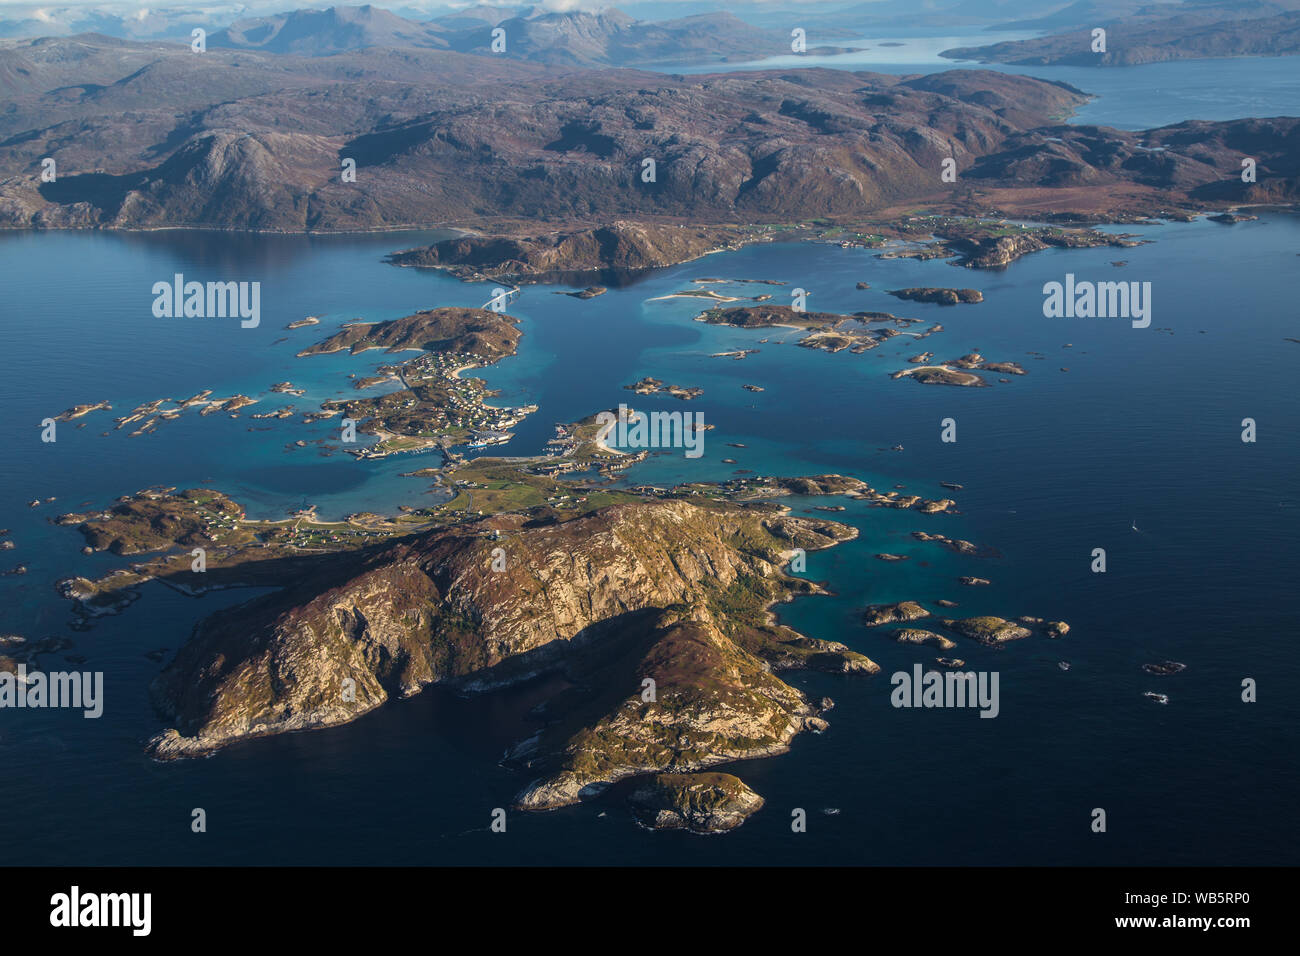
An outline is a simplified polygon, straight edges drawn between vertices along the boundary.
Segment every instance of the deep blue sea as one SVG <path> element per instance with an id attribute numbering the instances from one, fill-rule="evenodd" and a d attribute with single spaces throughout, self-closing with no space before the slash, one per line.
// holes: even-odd
<path id="1" fill-rule="evenodd" d="M 809 556 L 808 576 L 826 582 L 835 596 L 799 599 L 780 617 L 808 635 L 843 641 L 880 662 L 884 673 L 866 679 L 795 673 L 800 688 L 838 702 L 824 735 L 801 735 L 788 755 L 729 766 L 767 799 L 767 808 L 726 837 L 648 833 L 611 800 L 540 815 L 510 814 L 505 835 L 488 831 L 492 808 L 507 806 L 526 778 L 497 765 L 504 748 L 532 731 L 526 713 L 547 691 L 545 684 L 464 700 L 436 687 L 340 728 L 253 741 L 202 760 L 157 764 L 144 757 L 142 742 L 164 725 L 151 711 L 146 686 L 160 667 L 146 651 L 180 647 L 200 617 L 254 595 L 235 591 L 190 599 L 158 585 L 121 615 L 70 631 L 70 606 L 54 593 L 54 580 L 123 565 L 111 555 L 80 555 L 81 537 L 48 518 L 154 485 L 209 485 L 235 495 L 254 516 L 278 517 L 306 500 L 327 516 L 428 503 L 429 482 L 400 476 L 418 456 L 366 463 L 291 442 L 334 437 L 338 422 L 254 421 L 248 417 L 293 402 L 301 411 L 352 389 L 348 373 L 365 374 L 388 359 L 377 352 L 296 359 L 295 352 L 347 321 L 401 316 L 421 307 L 483 304 L 487 289 L 431 273 L 393 268 L 383 254 L 431 240 L 434 234 L 329 238 L 235 236 L 214 233 L 1 234 L 4 456 L 0 465 L 0 535 L 17 548 L 0 553 L 0 569 L 25 564 L 29 573 L 0 579 L 1 633 L 69 637 L 106 682 L 105 714 L 0 710 L 0 800 L 16 823 L 0 863 L 296 863 L 1272 864 L 1300 863 L 1292 797 L 1300 784 L 1296 758 L 1300 438 L 1294 371 L 1299 359 L 1300 217 L 1272 213 L 1232 226 L 1203 221 L 1131 229 L 1152 241 L 1136 248 L 1038 252 L 1000 273 L 960 270 L 943 261 L 879 260 L 871 251 L 826 244 L 771 244 L 715 255 L 584 302 L 528 286 L 511 308 L 525 333 L 518 353 L 485 376 L 508 404 L 537 403 L 504 453 L 536 453 L 554 426 L 624 401 L 641 408 L 702 412 L 715 428 L 699 460 L 657 455 L 630 473 L 632 482 L 729 478 L 735 472 L 860 475 L 882 489 L 944 495 L 939 480 L 961 483 L 960 516 L 869 509 L 843 499 L 786 500 L 798 511 L 844 500 L 859 540 Z M 1001 714 L 892 708 L 888 675 L 936 654 L 895 643 L 859 624 L 867 603 L 945 597 L 962 603 L 958 613 L 1027 614 L 1069 621 L 1064 640 L 1027 639 L 998 650 L 963 644 L 956 653 L 972 668 L 1000 672 Z M 699 304 L 687 299 L 652 301 L 704 276 L 778 280 L 810 290 L 809 309 L 882 310 L 943 323 L 947 330 L 918 343 L 903 335 L 865 355 L 805 350 L 784 330 L 743 331 L 692 322 Z M 188 278 L 262 282 L 262 326 L 242 330 L 235 319 L 154 319 L 152 284 L 182 271 Z M 1041 286 L 1073 272 L 1078 278 L 1152 283 L 1153 323 L 1141 330 L 1120 319 L 1045 319 Z M 1029 374 L 981 390 L 922 385 L 888 378 L 922 348 L 944 360 L 977 349 L 991 360 L 1020 361 Z M 139 402 L 211 388 L 261 399 L 236 419 L 190 413 L 146 436 L 112 430 L 112 419 Z M 986 300 L 972 307 L 902 303 L 882 291 L 912 285 L 974 286 Z M 1001 558 L 961 558 L 909 536 L 915 530 L 937 531 L 997 548 Z M 42 443 L 39 422 L 73 404 L 107 399 L 115 408 L 60 427 L 58 442 Z M 689 404 L 623 390 L 647 374 L 705 394 Z M 1177 659 L 1184 673 L 1158 678 L 1140 670 L 1144 662 Z M 309 390 L 302 399 L 266 390 L 283 379 Z M 1108 572 L 1090 573 L 1091 550 L 1107 549 Z M 940 442 L 940 420 L 957 420 L 957 443 Z M 789 829 L 791 808 L 805 808 L 809 832 Z M 1241 680 L 1258 681 L 1258 703 L 1241 702 Z M 1241 442 L 1241 419 L 1256 419 L 1259 441 Z M 190 832 L 191 809 L 206 811 L 208 832 Z M 1109 830 L 1090 832 L 1093 808 L 1105 808 Z M 286 332 L 288 322 L 313 314 L 321 325 Z M 960 587 L 957 575 L 992 580 L 988 588 Z M 883 550 L 912 556 L 891 565 L 872 558 Z M 710 353 L 757 347 L 741 362 Z M 785 288 L 715 287 L 748 295 Z"/>

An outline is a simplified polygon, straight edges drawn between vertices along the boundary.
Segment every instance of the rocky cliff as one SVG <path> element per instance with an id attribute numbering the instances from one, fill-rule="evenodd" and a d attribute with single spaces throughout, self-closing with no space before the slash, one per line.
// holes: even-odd
<path id="1" fill-rule="evenodd" d="M 755 681 L 752 699 L 736 700 L 738 736 L 748 739 L 750 720 L 770 727 L 760 752 L 782 746 L 813 712 L 797 693 L 769 673 L 771 667 L 818 666 L 842 670 L 871 670 L 872 662 L 829 642 L 810 641 L 767 623 L 763 605 L 815 587 L 779 573 L 784 552 L 827 547 L 855 532 L 831 522 L 791 517 L 771 510 L 667 500 L 617 505 L 564 521 L 533 521 L 522 515 L 504 515 L 416 535 L 367 553 L 336 555 L 283 591 L 207 618 L 154 684 L 155 702 L 176 725 L 153 740 L 152 752 L 163 758 L 205 753 L 238 739 L 349 722 L 394 696 L 412 695 L 431 682 L 453 680 L 467 688 L 486 688 L 531 676 L 622 631 L 654 634 L 668 627 L 666 619 L 645 633 L 645 620 L 667 608 L 696 605 L 703 609 L 657 640 L 706 646 L 717 656 L 696 667 L 675 658 L 678 693 L 693 680 L 705 694 L 725 665 L 730 680 Z M 755 749 L 740 742 L 717 753 Z M 728 628 L 739 628 L 732 637 L 718 637 Z"/>
<path id="2" fill-rule="evenodd" d="M 821 704 L 813 702 L 773 674 L 763 658 L 740 644 L 762 645 L 773 638 L 749 627 L 743 638 L 733 639 L 736 623 L 720 620 L 706 603 L 669 609 L 647 622 L 622 656 L 578 677 L 584 685 L 601 691 L 515 749 L 510 758 L 545 770 L 516 796 L 515 805 L 524 809 L 553 809 L 597 794 L 624 777 L 657 771 L 686 772 L 730 761 L 782 753 L 802 730 L 825 730 Z M 853 669 L 873 673 L 876 665 L 836 644 L 834 653 Z M 652 681 L 653 694 L 647 699 L 646 681 Z"/>

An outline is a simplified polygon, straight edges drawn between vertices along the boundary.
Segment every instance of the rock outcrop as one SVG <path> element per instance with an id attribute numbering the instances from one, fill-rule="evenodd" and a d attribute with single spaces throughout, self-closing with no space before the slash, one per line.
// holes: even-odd
<path id="1" fill-rule="evenodd" d="M 319 355 L 345 350 L 355 354 L 371 349 L 384 349 L 390 352 L 419 349 L 462 355 L 476 355 L 488 360 L 495 360 L 515 353 L 521 334 L 512 317 L 489 309 L 444 307 L 419 312 L 402 318 L 376 323 L 350 323 L 330 337 L 299 352 L 299 356 Z"/>
<path id="2" fill-rule="evenodd" d="M 692 774 L 657 774 L 638 786 L 627 799 L 634 814 L 643 825 L 655 829 L 685 829 L 701 833 L 723 832 L 736 828 L 764 805 L 763 799 L 736 776 L 722 773 L 696 773 Z"/>
<path id="3" fill-rule="evenodd" d="M 770 726 L 770 742 L 783 743 L 816 714 L 798 693 L 770 674 L 772 667 L 811 666 L 835 670 L 873 670 L 874 663 L 832 642 L 817 642 L 769 623 L 765 605 L 817 587 L 779 571 L 792 547 L 825 548 L 856 533 L 843 525 L 750 509 L 667 500 L 614 505 L 564 522 L 506 515 L 422 533 L 367 551 L 322 557 L 319 567 L 282 591 L 208 617 L 153 685 L 155 702 L 176 725 L 153 740 L 150 750 L 161 758 L 207 753 L 237 739 L 346 723 L 395 696 L 412 695 L 431 682 L 453 680 L 469 690 L 491 688 L 550 669 L 576 649 L 604 646 L 612 634 L 644 632 L 645 620 L 678 605 L 697 608 L 659 636 L 665 647 L 701 648 L 709 662 L 723 662 L 762 689 L 737 705 L 758 708 L 741 716 Z M 679 671 L 707 684 L 717 676 L 705 667 Z M 726 752 L 776 749 L 740 744 Z"/>
<path id="4" fill-rule="evenodd" d="M 905 628 L 893 632 L 894 639 L 900 643 L 921 644 L 932 644 L 942 650 L 949 650 L 956 646 L 955 642 L 931 631 L 920 629 Z"/>
<path id="5" fill-rule="evenodd" d="M 959 289 L 932 287 L 915 287 L 888 291 L 887 294 L 909 301 L 946 305 L 955 305 L 961 303 L 975 304 L 983 301 L 982 293 L 978 290 L 966 288 Z"/>
<path id="6" fill-rule="evenodd" d="M 943 627 L 965 637 L 973 639 L 985 644 L 997 644 L 1030 637 L 1032 632 L 1026 627 L 995 616 L 980 616 L 962 619 L 943 619 L 939 622 Z"/>
<path id="7" fill-rule="evenodd" d="M 395 253 L 388 260 L 402 266 L 445 269 L 464 279 L 492 277 L 510 281 L 539 282 L 600 277 L 612 282 L 628 279 L 650 270 L 694 259 L 738 241 L 739 233 L 723 228 L 687 228 L 618 221 L 608 226 L 533 237 L 467 236 L 443 240 L 426 247 Z"/>
<path id="8" fill-rule="evenodd" d="M 691 771 L 734 760 L 766 756 L 786 751 L 793 737 L 806 730 L 823 731 L 822 707 L 776 677 L 763 660 L 724 633 L 724 625 L 706 608 L 698 605 L 670 609 L 646 624 L 643 638 L 634 641 L 625 653 L 580 678 L 584 684 L 604 691 L 512 756 L 527 757 L 528 767 L 540 765 L 546 771 L 517 794 L 514 805 L 524 809 L 552 809 L 598 794 L 614 782 L 639 773 Z M 654 700 L 646 700 L 646 680 L 652 681 Z"/>
<path id="9" fill-rule="evenodd" d="M 904 601 L 893 604 L 872 605 L 868 607 L 864 615 L 864 622 L 866 626 L 873 627 L 896 622 L 906 622 L 930 616 L 930 611 L 914 601 Z"/>

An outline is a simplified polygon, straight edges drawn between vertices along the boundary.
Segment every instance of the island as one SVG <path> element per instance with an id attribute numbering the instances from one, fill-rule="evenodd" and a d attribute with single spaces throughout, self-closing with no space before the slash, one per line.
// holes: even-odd
<path id="1" fill-rule="evenodd" d="M 866 626 L 873 627 L 891 623 L 911 621 L 930 616 L 931 612 L 915 601 L 904 601 L 893 604 L 873 605 L 867 608 L 864 614 L 864 622 Z"/>
<path id="2" fill-rule="evenodd" d="M 740 826 L 748 817 L 763 807 L 764 800 L 734 775 L 714 772 L 690 774 L 656 774 L 638 786 L 627 799 L 640 823 L 650 829 L 684 829 L 699 833 L 728 831 Z"/>
<path id="3" fill-rule="evenodd" d="M 557 673 L 567 686 L 539 707 L 537 729 L 509 749 L 504 762 L 523 778 L 512 805 L 534 811 L 582 802 L 631 777 L 643 778 L 632 806 L 644 825 L 712 831 L 729 828 L 758 807 L 742 785 L 698 775 L 721 763 L 783 753 L 801 733 L 826 729 L 830 699 L 811 697 L 781 676 L 799 668 L 853 676 L 878 673 L 877 663 L 840 643 L 805 635 L 775 621 L 774 606 L 824 588 L 790 571 L 792 557 L 856 538 L 856 529 L 826 518 L 795 515 L 781 498 L 838 496 L 940 516 L 955 502 L 875 489 L 851 475 L 747 476 L 670 487 L 612 487 L 607 482 L 645 454 L 622 454 L 604 445 L 599 415 L 560 425 L 545 454 L 514 459 L 446 457 L 442 466 L 410 472 L 434 483 L 438 501 L 388 517 L 364 513 L 326 521 L 309 505 L 277 520 L 250 520 L 235 501 L 216 490 L 149 488 L 102 510 L 64 514 L 58 523 L 78 528 L 90 548 L 136 558 L 129 567 L 57 582 L 85 630 L 103 615 L 127 613 L 151 581 L 190 596 L 229 587 L 270 587 L 272 592 L 207 616 L 157 677 L 150 694 L 170 725 L 151 739 L 148 753 L 161 760 L 200 756 L 247 738 L 336 726 L 435 682 L 475 694 Z M 430 345 L 432 329 L 458 341 L 467 326 L 451 317 L 420 313 L 394 325 L 348 326 L 306 353 Z M 906 622 L 932 613 L 913 601 L 874 611 L 877 623 Z M 935 621 L 955 636 L 1003 640 L 1008 634 L 969 622 Z M 513 342 L 513 320 L 494 314 L 461 316 L 504 334 L 497 355 Z M 901 631 L 894 639 L 947 649 L 955 642 L 938 631 Z M 424 351 L 409 363 L 460 360 L 454 353 Z M 207 567 L 196 569 L 194 550 L 201 549 Z"/>
<path id="4" fill-rule="evenodd" d="M 55 421 L 71 421 L 82 417 L 95 411 L 104 410 L 112 410 L 112 404 L 106 402 L 90 403 L 75 405 L 55 416 Z"/>
<path id="5" fill-rule="evenodd" d="M 686 387 L 666 384 L 660 380 L 650 377 L 646 377 L 636 382 L 623 387 L 640 395 L 661 394 L 667 394 L 684 401 L 692 400 L 703 394 L 703 389 L 699 387 Z"/>
<path id="6" fill-rule="evenodd" d="M 722 248 L 738 246 L 749 240 L 740 229 L 725 226 L 688 228 L 618 220 L 601 227 L 514 238 L 502 236 L 464 236 L 442 240 L 429 246 L 392 253 L 388 261 L 400 266 L 446 270 L 467 281 L 496 280 L 517 283 L 554 283 L 573 284 L 589 278 L 619 286 L 653 269 L 696 259 Z"/>
<path id="7" fill-rule="evenodd" d="M 934 617 L 934 625 L 959 636 L 987 645 L 996 645 L 1029 637 L 1036 633 L 1049 638 L 1058 638 L 1069 632 L 1069 625 L 1062 621 L 1046 621 L 1039 617 L 1023 616 L 1013 621 L 994 616 L 977 616 L 962 619 Z M 872 628 L 933 617 L 929 610 L 915 601 L 907 600 L 890 604 L 869 605 L 863 615 L 863 625 Z M 899 643 L 934 644 L 944 650 L 953 648 L 956 644 L 942 635 L 930 630 L 899 628 L 888 633 Z M 954 602 L 942 600 L 935 602 L 946 607 L 956 606 Z"/>
<path id="8" fill-rule="evenodd" d="M 968 288 L 958 289 L 927 287 L 907 288 L 887 291 L 887 294 L 904 300 L 945 305 L 955 305 L 961 303 L 978 303 L 983 301 L 983 296 L 980 291 Z"/>
<path id="9" fill-rule="evenodd" d="M 381 367 L 378 375 L 357 380 L 354 387 L 360 390 L 383 381 L 398 380 L 404 387 L 374 397 L 327 400 L 315 417 L 340 415 L 358 423 L 357 432 L 375 437 L 374 443 L 346 449 L 357 458 L 372 459 L 400 453 L 440 450 L 445 454 L 454 446 L 484 447 L 509 441 L 509 429 L 535 410 L 534 406 L 506 408 L 486 404 L 491 394 L 482 379 L 461 377 L 465 371 L 489 365 L 515 352 L 520 336 L 517 320 L 504 313 L 474 308 L 438 308 L 379 323 L 350 323 L 332 336 L 299 352 L 300 358 L 346 350 L 355 355 L 371 349 L 384 349 L 388 354 L 416 350 L 423 354 L 398 365 Z"/>
<path id="10" fill-rule="evenodd" d="M 828 548 L 857 535 L 853 528 L 823 519 L 800 517 L 760 494 L 875 494 L 866 483 L 840 476 L 754 480 L 670 489 L 602 489 L 581 473 L 627 457 L 603 447 L 596 415 L 562 428 L 553 453 L 526 459 L 457 460 L 423 473 L 447 489 L 443 502 L 391 518 L 362 514 L 325 522 L 309 506 L 280 521 L 249 520 L 229 498 L 215 491 L 149 488 L 104 511 L 64 515 L 94 547 L 128 555 L 156 554 L 96 579 L 77 577 L 58 582 L 88 627 L 98 615 L 123 613 L 153 580 L 186 594 L 237 586 L 275 587 L 272 593 L 207 617 L 154 683 L 154 702 L 174 723 L 149 744 L 159 760 L 209 753 L 239 739 L 346 723 L 388 700 L 437 681 L 477 693 L 556 671 L 596 693 L 565 693 L 548 702 L 540 730 L 511 750 L 506 763 L 532 776 L 514 800 L 520 808 L 539 809 L 576 802 L 629 775 L 697 771 L 724 761 L 781 753 L 802 731 L 823 729 L 829 701 L 810 699 L 777 675 L 801 667 L 847 674 L 874 674 L 877 664 L 839 643 L 804 636 L 774 621 L 771 605 L 822 589 L 783 570 L 793 553 Z M 193 548 L 206 551 L 206 569 L 194 570 Z"/>
<path id="11" fill-rule="evenodd" d="M 894 639 L 899 643 L 920 644 L 932 644 L 943 650 L 949 650 L 956 646 L 955 642 L 931 631 L 919 629 L 905 628 L 893 632 Z"/>
<path id="12" fill-rule="evenodd" d="M 987 361 L 981 354 L 973 352 L 938 365 L 922 364 L 931 361 L 933 353 L 927 352 L 909 358 L 908 362 L 914 364 L 914 368 L 898 370 L 890 376 L 894 379 L 906 378 L 925 384 L 967 387 L 984 387 L 989 384 L 983 377 L 976 374 L 973 370 L 981 370 L 1016 376 L 1027 374 L 1025 369 L 1017 363 Z"/>
<path id="13" fill-rule="evenodd" d="M 695 321 L 741 328 L 791 328 L 805 333 L 796 343 L 802 347 L 834 352 L 848 350 L 853 353 L 862 353 L 875 348 L 888 339 L 898 334 L 897 328 L 906 328 L 923 320 L 895 316 L 889 313 L 875 312 L 860 312 L 849 315 L 798 310 L 792 306 L 763 305 L 708 309 L 697 315 Z M 933 333 L 929 332 L 909 333 L 919 339 Z M 888 323 L 895 328 L 874 327 Z"/>

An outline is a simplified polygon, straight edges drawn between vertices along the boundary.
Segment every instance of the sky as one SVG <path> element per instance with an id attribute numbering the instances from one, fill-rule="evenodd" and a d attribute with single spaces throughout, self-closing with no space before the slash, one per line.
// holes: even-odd
<path id="1" fill-rule="evenodd" d="M 172 2 L 142 3 L 138 0 L 57 0 L 43 3 L 30 0 L 0 0 L 0 18 L 24 18 L 57 20 L 61 11 L 76 9 L 82 12 L 97 10 L 119 16 L 134 12 L 140 20 L 150 13 L 163 14 L 178 12 L 231 11 L 252 14 L 261 14 L 297 9 L 320 9 L 335 5 L 362 5 L 364 0 L 237 0 L 231 2 L 195 0 Z M 394 2 L 378 2 L 373 5 L 401 14 L 405 12 L 426 12 L 439 14 L 478 5 L 505 7 L 511 9 L 532 6 L 555 11 L 598 10 L 620 5 L 610 0 L 535 0 L 516 3 L 479 0 L 394 0 Z M 655 5 L 664 4 L 705 9 L 717 9 L 745 6 L 751 7 L 778 6 L 785 8 L 814 5 L 826 5 L 827 0 L 717 0 L 713 2 L 698 0 L 655 0 Z M 631 0 L 630 6 L 643 6 L 636 0 Z"/>
<path id="2" fill-rule="evenodd" d="M 105 0 L 62 0 L 50 3 L 34 3 L 30 0 L 0 0 L 0 6 L 25 13 L 29 11 L 53 11 L 73 7 L 99 8 L 120 13 L 129 10 L 157 11 L 207 9 L 271 9 L 275 10 L 321 8 L 336 5 L 362 5 L 362 0 L 334 3 L 329 0 L 304 0 L 296 4 L 290 0 L 276 0 L 269 2 L 206 3 L 202 2 L 151 3 Z M 536 6 L 559 11 L 578 9 L 598 9 L 618 5 L 604 0 L 537 0 L 531 3 L 483 3 L 479 0 L 467 2 L 448 2 L 444 0 L 404 0 L 400 2 L 373 4 L 386 9 L 424 9 L 438 11 L 446 11 L 478 5 L 513 7 Z M 808 0 L 783 0 L 783 5 L 798 6 Z M 720 0 L 717 6 L 732 6 L 737 4 L 737 0 Z M 690 2 L 690 0 L 657 0 L 666 3 Z M 765 0 L 744 0 L 747 5 Z"/>

